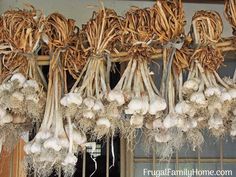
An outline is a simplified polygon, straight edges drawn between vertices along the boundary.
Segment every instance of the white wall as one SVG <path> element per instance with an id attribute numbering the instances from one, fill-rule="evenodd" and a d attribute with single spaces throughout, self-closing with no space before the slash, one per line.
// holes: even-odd
<path id="1" fill-rule="evenodd" d="M 23 0 L 0 0 L 0 14 L 9 8 L 23 7 L 25 3 L 29 3 L 33 5 L 38 9 L 42 9 L 45 14 L 48 14 L 56 11 L 61 13 L 65 15 L 66 17 L 75 19 L 79 25 L 86 23 L 86 21 L 90 19 L 92 12 L 96 7 L 91 8 L 91 5 L 95 6 L 99 6 L 99 0 L 27 0 L 29 1 Z M 224 17 L 223 13 L 224 9 L 224 4 L 201 4 L 187 3 L 183 6 L 185 6 L 185 11 L 187 22 L 186 31 L 189 31 L 190 22 L 193 15 L 197 10 L 214 10 L 218 11 L 223 19 L 224 25 L 224 29 L 223 36 L 229 36 L 233 33 L 230 26 Z M 109 0 L 103 0 L 105 6 L 115 9 L 120 15 L 124 14 L 129 7 L 133 5 L 143 7 L 151 6 L 155 2 L 135 1 Z M 90 6 L 90 8 L 87 7 Z"/>

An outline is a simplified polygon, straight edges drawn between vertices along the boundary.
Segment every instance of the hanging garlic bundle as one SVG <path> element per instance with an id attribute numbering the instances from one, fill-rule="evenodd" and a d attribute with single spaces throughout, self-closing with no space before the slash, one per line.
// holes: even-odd
<path id="1" fill-rule="evenodd" d="M 236 9 L 236 1 L 234 0 L 225 0 L 225 6 L 224 13 L 226 18 L 229 22 L 231 25 L 233 29 L 233 33 L 235 36 L 236 28 L 236 17 L 235 13 Z M 236 117 L 236 112 L 235 105 L 232 105 L 232 115 L 233 115 L 231 119 L 232 123 L 230 131 L 230 135 L 234 137 L 236 136 L 236 120 L 235 115 Z M 236 88 L 236 84 L 235 86 L 236 80 L 236 71 L 235 69 L 234 75 L 232 79 L 230 78 L 224 78 L 224 81 L 231 86 L 231 87 Z"/>
<path id="2" fill-rule="evenodd" d="M 66 121 L 63 121 L 62 107 L 60 101 L 66 89 L 64 84 L 65 80 L 65 69 L 76 73 L 76 69 L 80 67 L 80 65 L 69 68 L 71 65 L 66 65 L 80 59 L 79 54 L 73 47 L 72 42 L 78 40 L 78 31 L 73 20 L 68 20 L 60 14 L 54 13 L 47 17 L 43 37 L 44 42 L 48 45 L 49 52 L 51 57 L 50 62 L 46 108 L 45 107 L 44 117 L 40 128 L 35 137 L 32 141 L 25 145 L 24 149 L 27 155 L 29 165 L 33 167 L 39 176 L 46 176 L 50 175 L 53 169 L 61 166 L 65 175 L 72 176 L 74 172 L 75 166 L 77 159 L 75 155 L 78 151 L 82 144 L 86 143 L 86 137 L 84 133 L 76 128 L 69 117 Z M 67 121 L 66 125 L 63 123 Z M 72 57 L 73 60 L 69 61 Z"/>
<path id="3" fill-rule="evenodd" d="M 152 27 L 154 32 L 156 43 L 163 45 L 164 49 L 163 54 L 163 72 L 161 86 L 161 93 L 167 102 L 167 108 L 163 115 L 147 123 L 147 131 L 148 141 L 151 141 L 154 146 L 157 145 L 164 148 L 159 148 L 159 152 L 161 157 L 166 158 L 172 154 L 174 145 L 180 139 L 175 137 L 183 134 L 174 127 L 177 125 L 177 115 L 175 111 L 175 97 L 174 80 L 172 70 L 172 65 L 174 60 L 174 56 L 176 52 L 176 49 L 181 49 L 183 42 L 184 29 L 185 21 L 184 16 L 183 5 L 181 1 L 173 0 L 175 1 L 158 1 L 151 9 L 151 17 Z"/>
<path id="4" fill-rule="evenodd" d="M 200 36 L 199 40 L 194 43 L 199 43 L 200 46 L 203 45 L 203 47 L 201 47 L 195 51 L 192 57 L 191 69 L 187 80 L 183 86 L 183 90 L 186 96 L 194 105 L 196 112 L 194 115 L 198 121 L 199 128 L 209 128 L 214 135 L 218 137 L 225 133 L 228 127 L 229 119 L 230 118 L 229 114 L 231 107 L 232 102 L 234 98 L 234 90 L 224 81 L 220 77 L 216 71 L 219 68 L 223 61 L 223 57 L 220 50 L 215 47 L 215 42 L 219 41 L 220 39 L 223 27 L 222 26 L 222 21 L 219 15 L 215 12 L 207 12 L 201 11 L 197 12 L 194 18 L 194 24 L 200 27 L 197 28 L 193 27 L 194 33 L 198 36 Z M 201 31 L 201 34 L 201 35 L 197 33 Z M 202 31 L 205 31 L 206 36 Z M 205 17 L 207 13 L 209 16 Z M 218 24 L 217 27 L 214 25 Z M 208 20 L 204 19 L 208 18 Z"/>
<path id="5" fill-rule="evenodd" d="M 229 22 L 233 29 L 233 32 L 235 36 L 236 24 L 236 1 L 234 0 L 225 0 L 225 2 L 224 13 L 226 18 Z"/>
<path id="6" fill-rule="evenodd" d="M 2 64 L 0 92 L 1 120 L 1 136 L 7 136 L 12 133 L 13 135 L 12 139 L 18 138 L 17 134 L 22 133 L 24 130 L 26 125 L 28 126 L 34 122 L 40 122 L 44 111 L 45 99 L 44 87 L 43 83 L 45 80 L 39 67 L 36 60 L 36 56 L 39 46 L 40 35 L 43 28 L 43 22 L 44 18 L 41 14 L 37 14 L 35 9 L 32 7 L 28 10 L 11 10 L 7 11 L 2 15 L 2 19 L 1 44 L 0 52 L 2 55 Z"/>
<path id="7" fill-rule="evenodd" d="M 184 48 L 176 53 L 174 63 L 174 72 L 177 90 L 176 88 L 176 94 L 177 102 L 175 106 L 175 111 L 177 114 L 177 122 L 176 126 L 182 133 L 183 131 L 183 143 L 185 142 L 191 145 L 194 152 L 196 148 L 200 149 L 204 141 L 204 138 L 201 132 L 197 129 L 198 123 L 195 117 L 193 116 L 196 114 L 196 110 L 189 100 L 186 100 L 184 96 L 183 95 L 183 69 L 189 69 L 190 58 L 192 54 L 192 50 L 189 49 L 184 47 Z M 190 44 L 186 43 L 185 46 Z"/>
<path id="8" fill-rule="evenodd" d="M 127 117 L 124 120 L 125 126 L 123 132 L 129 141 L 133 138 L 135 130 L 142 128 L 147 118 L 152 119 L 161 115 L 166 108 L 166 104 L 165 100 L 161 97 L 159 92 L 154 83 L 149 66 L 150 60 L 149 62 L 150 56 L 154 53 L 154 49 L 152 46 L 152 40 L 154 36 L 151 26 L 151 22 L 150 9 L 144 9 L 132 8 L 126 13 L 124 21 L 122 23 L 122 33 L 121 40 L 122 44 L 127 51 L 129 56 L 129 61 L 125 70 L 123 74 L 115 88 L 108 94 L 108 101 L 116 101 L 118 106 L 122 109 Z"/>
<path id="9" fill-rule="evenodd" d="M 114 110 L 112 106 L 106 104 L 106 96 L 108 91 L 110 90 L 109 75 L 111 64 L 109 57 L 111 51 L 111 47 L 116 39 L 120 28 L 119 18 L 114 10 L 102 8 L 98 12 L 94 12 L 92 19 L 85 25 L 83 27 L 80 34 L 80 38 L 82 42 L 83 55 L 86 55 L 87 61 L 79 77 L 70 92 L 66 95 L 65 95 L 61 101 L 61 104 L 68 107 L 68 109 L 75 104 L 76 104 L 79 114 L 71 116 L 76 118 L 78 125 L 86 132 L 91 133 L 92 137 L 96 139 L 100 139 L 106 136 L 114 135 L 115 132 L 119 126 L 120 122 L 119 116 L 116 112 L 119 110 Z"/>

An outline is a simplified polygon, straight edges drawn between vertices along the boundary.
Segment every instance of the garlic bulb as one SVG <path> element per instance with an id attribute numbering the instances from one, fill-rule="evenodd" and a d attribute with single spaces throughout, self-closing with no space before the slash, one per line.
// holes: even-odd
<path id="1" fill-rule="evenodd" d="M 215 128 L 213 129 L 218 129 L 223 126 L 223 121 L 222 117 L 218 114 L 215 114 L 212 116 L 211 117 L 208 121 L 209 129 Z"/>
<path id="2" fill-rule="evenodd" d="M 36 135 L 36 137 L 35 135 L 36 140 L 45 140 L 51 137 L 52 135 L 52 133 L 50 131 L 46 130 L 40 130 Z"/>
<path id="3" fill-rule="evenodd" d="M 198 79 L 191 79 L 187 80 L 185 83 L 184 81 L 183 88 L 185 90 L 190 90 L 197 91 L 199 87 L 199 83 L 200 83 Z"/>
<path id="4" fill-rule="evenodd" d="M 167 106 L 165 99 L 162 98 L 158 96 L 156 96 L 154 100 L 153 98 L 150 103 L 149 110 L 149 114 L 154 115 L 158 112 L 165 110 Z"/>
<path id="5" fill-rule="evenodd" d="M 0 91 L 8 91 L 13 87 L 13 83 L 11 82 L 6 82 L 8 83 L 4 83 L 0 85 Z"/>
<path id="6" fill-rule="evenodd" d="M 229 89 L 228 93 L 231 95 L 232 99 L 235 99 L 236 97 L 236 89 Z"/>
<path id="7" fill-rule="evenodd" d="M 138 115 L 134 114 L 136 115 L 132 115 L 130 121 L 130 125 L 136 128 L 142 128 L 144 120 L 144 117 L 142 115 L 136 114 Z"/>
<path id="8" fill-rule="evenodd" d="M 112 127 L 111 126 L 111 122 L 106 118 L 100 118 L 96 121 L 96 125 L 101 126 L 106 126 L 108 128 Z"/>
<path id="9" fill-rule="evenodd" d="M 83 100 L 83 104 L 89 109 L 92 109 L 93 105 L 94 107 L 95 101 L 93 98 L 86 98 Z"/>
<path id="10" fill-rule="evenodd" d="M 77 129 L 74 124 L 73 126 L 73 133 L 72 131 L 73 136 L 73 140 L 75 144 L 80 145 L 81 145 L 87 142 L 87 138 L 85 134 Z M 65 127 L 65 129 L 68 136 L 69 134 L 69 127 L 68 123 Z"/>
<path id="11" fill-rule="evenodd" d="M 219 96 L 217 97 L 221 96 L 221 91 L 219 87 L 209 87 L 204 91 L 206 92 L 204 92 L 206 97 L 217 96 Z"/>
<path id="12" fill-rule="evenodd" d="M 64 106 L 70 106 L 72 104 L 77 104 L 75 105 L 80 106 L 82 102 L 82 98 L 79 93 L 67 93 L 69 94 L 65 94 L 65 96 L 61 99 L 60 103 Z"/>
<path id="13" fill-rule="evenodd" d="M 21 92 L 17 91 L 16 91 L 12 94 L 12 98 L 13 97 L 18 100 L 22 102 L 24 100 L 24 96 Z"/>
<path id="14" fill-rule="evenodd" d="M 32 101 L 37 104 L 38 103 L 40 99 L 38 95 L 36 94 L 29 94 L 31 95 L 26 95 L 26 98 L 25 99 L 29 101 Z"/>
<path id="15" fill-rule="evenodd" d="M 222 103 L 227 101 L 231 101 L 232 99 L 231 95 L 229 93 L 225 91 L 223 93 L 222 91 L 222 95 L 221 93 L 220 99 Z"/>
<path id="16" fill-rule="evenodd" d="M 48 139 L 43 143 L 44 148 L 48 149 L 52 149 L 58 152 L 59 151 L 62 149 L 62 145 L 61 147 L 60 142 L 58 138 L 52 137 Z"/>
<path id="17" fill-rule="evenodd" d="M 10 114 L 8 113 L 0 119 L 0 126 L 2 126 L 8 123 L 11 123 L 13 120 L 13 116 Z"/>
<path id="18" fill-rule="evenodd" d="M 38 91 L 39 90 L 39 86 L 37 82 L 38 81 L 32 80 L 26 80 L 24 84 L 23 83 L 23 88 L 31 87 L 35 89 L 34 90 Z"/>
<path id="19" fill-rule="evenodd" d="M 168 129 L 177 125 L 178 121 L 177 114 L 173 113 L 169 113 L 165 118 L 163 122 L 164 127 Z"/>
<path id="20" fill-rule="evenodd" d="M 112 102 L 115 101 L 117 102 L 119 106 L 123 105 L 125 103 L 125 99 L 123 94 L 121 90 L 113 90 L 109 92 L 108 97 L 108 101 Z"/>
<path id="21" fill-rule="evenodd" d="M 142 109 L 143 103 L 141 99 L 142 98 L 134 98 L 129 102 L 128 107 L 128 109 L 133 111 L 135 113 L 140 113 Z"/>
<path id="22" fill-rule="evenodd" d="M 84 118 L 93 119 L 95 118 L 95 114 L 91 111 L 87 110 L 88 111 L 83 112 L 83 116 Z"/>
<path id="23" fill-rule="evenodd" d="M 100 111 L 104 110 L 104 106 L 102 102 L 100 100 L 96 100 L 93 107 L 91 108 L 95 111 Z"/>
<path id="24" fill-rule="evenodd" d="M 78 160 L 76 156 L 72 153 L 68 153 L 66 157 L 62 163 L 62 165 L 66 166 L 67 165 L 76 165 L 77 160 Z"/>
<path id="25" fill-rule="evenodd" d="M 175 107 L 175 112 L 178 114 L 186 114 L 190 112 L 191 110 L 191 108 L 190 103 L 189 105 L 186 101 L 182 101 L 178 103 L 177 103 Z"/>
<path id="26" fill-rule="evenodd" d="M 207 103 L 207 101 L 203 93 L 201 92 L 194 92 L 190 97 L 190 101 L 200 105 L 206 105 Z"/>
<path id="27" fill-rule="evenodd" d="M 155 129 L 161 128 L 161 129 L 165 128 L 163 124 L 163 121 L 160 119 L 155 119 L 152 124 L 154 130 Z"/>
<path id="28" fill-rule="evenodd" d="M 37 141 L 33 142 L 33 144 L 31 146 L 30 151 L 28 149 L 28 152 L 34 153 L 32 154 L 39 153 L 40 153 L 42 149 L 42 147 L 41 143 L 40 143 Z"/>
<path id="29" fill-rule="evenodd" d="M 24 75 L 20 73 L 18 73 L 14 74 L 11 78 L 10 81 L 18 81 L 19 85 L 22 86 L 23 86 L 24 82 L 25 84 L 26 79 Z"/>

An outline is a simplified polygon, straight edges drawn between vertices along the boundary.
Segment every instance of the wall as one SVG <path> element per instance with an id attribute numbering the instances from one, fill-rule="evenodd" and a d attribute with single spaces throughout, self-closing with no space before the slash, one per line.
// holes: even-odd
<path id="1" fill-rule="evenodd" d="M 0 14 L 9 8 L 23 7 L 24 3 L 29 3 L 33 5 L 38 9 L 42 9 L 46 15 L 47 14 L 57 11 L 65 15 L 66 17 L 75 19 L 79 25 L 83 24 L 91 18 L 92 12 L 95 8 L 95 6 L 99 7 L 99 0 L 27 0 L 29 1 L 23 0 L 0 0 Z M 203 4 L 187 3 L 183 6 L 185 7 L 185 12 L 187 21 L 186 30 L 188 33 L 192 15 L 198 10 L 214 10 L 218 11 L 221 15 L 223 19 L 224 25 L 224 31 L 223 36 L 230 36 L 232 31 L 230 26 L 224 17 L 223 12 L 224 8 L 224 4 Z M 115 9 L 120 15 L 124 14 L 129 7 L 133 5 L 143 7 L 151 6 L 154 2 L 137 1 L 133 1 L 111 0 L 103 0 L 105 6 Z"/>

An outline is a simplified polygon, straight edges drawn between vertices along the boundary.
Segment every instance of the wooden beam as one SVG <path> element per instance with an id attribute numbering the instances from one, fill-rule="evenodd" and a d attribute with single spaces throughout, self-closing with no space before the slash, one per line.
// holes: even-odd
<path id="1" fill-rule="evenodd" d="M 234 40 L 231 36 L 231 38 L 222 39 L 222 41 L 218 42 L 216 45 L 217 47 L 221 49 L 221 51 L 225 54 L 229 52 L 233 52 L 236 51 L 236 48 L 234 44 Z M 129 56 L 127 52 L 122 52 L 118 53 L 113 53 L 111 54 L 112 62 L 120 62 L 129 61 Z M 38 56 L 38 61 L 39 65 L 45 66 L 43 65 L 49 65 L 49 56 L 43 55 L 42 56 Z M 156 51 L 156 53 L 151 56 L 151 59 L 156 60 L 161 59 L 162 57 L 162 49 L 160 49 Z M 235 57 L 232 58 L 235 59 Z"/>

